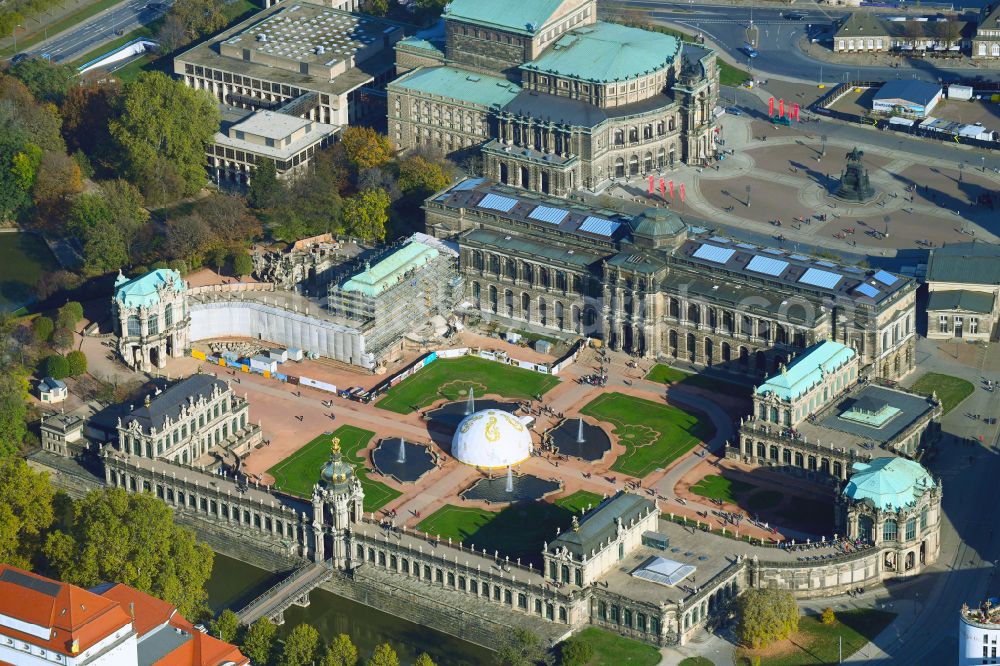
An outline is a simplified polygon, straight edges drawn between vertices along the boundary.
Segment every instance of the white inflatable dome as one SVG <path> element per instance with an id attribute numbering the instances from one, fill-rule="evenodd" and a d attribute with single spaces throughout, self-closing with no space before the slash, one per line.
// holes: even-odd
<path id="1" fill-rule="evenodd" d="M 501 410 L 489 409 L 474 413 L 464 418 L 457 427 L 452 444 L 452 455 L 463 463 L 484 468 L 503 468 L 517 464 L 531 457 L 532 443 L 529 429 L 516 416 Z"/>

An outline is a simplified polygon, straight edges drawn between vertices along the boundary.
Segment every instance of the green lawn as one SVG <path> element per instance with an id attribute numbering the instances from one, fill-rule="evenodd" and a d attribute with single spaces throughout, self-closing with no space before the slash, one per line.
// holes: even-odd
<path id="1" fill-rule="evenodd" d="M 662 468 L 689 451 L 700 441 L 704 441 L 712 435 L 713 429 L 709 422 L 700 417 L 675 407 L 610 391 L 599 396 L 584 407 L 580 412 L 612 424 L 620 443 L 626 447 L 626 452 L 617 458 L 611 469 L 632 476 L 641 478 L 658 468 Z"/>
<path id="2" fill-rule="evenodd" d="M 375 433 L 351 426 L 342 426 L 333 433 L 320 435 L 268 471 L 275 479 L 275 488 L 284 492 L 301 497 L 310 498 L 314 484 L 318 481 L 323 464 L 327 461 L 330 455 L 332 437 L 339 437 L 344 461 L 353 464 L 355 473 L 360 480 L 364 491 L 364 511 L 375 511 L 402 494 L 381 482 L 370 479 L 367 472 L 364 468 L 365 460 L 357 456 L 357 452 L 366 446 Z"/>
<path id="3" fill-rule="evenodd" d="M 754 488 L 753 485 L 736 480 L 727 479 L 718 475 L 708 475 L 689 488 L 692 492 L 706 498 L 725 501 L 733 504 L 737 503 L 736 495 L 744 493 Z"/>
<path id="4" fill-rule="evenodd" d="M 734 87 L 739 87 L 742 83 L 751 78 L 750 73 L 746 70 L 732 65 L 717 58 L 717 61 L 720 66 L 720 85 Z"/>
<path id="5" fill-rule="evenodd" d="M 942 404 L 943 413 L 948 413 L 975 391 L 974 385 L 966 380 L 952 376 L 929 372 L 919 377 L 910 390 L 915 393 L 929 395 L 935 391 Z"/>
<path id="6" fill-rule="evenodd" d="M 517 399 L 526 399 L 545 393 L 559 383 L 557 377 L 519 368 L 472 356 L 465 356 L 454 359 L 438 359 L 390 389 L 386 395 L 376 403 L 378 407 L 401 414 L 407 414 L 426 406 L 441 398 L 456 400 L 465 398 L 471 386 L 476 396 L 491 394 Z"/>
<path id="7" fill-rule="evenodd" d="M 749 386 L 743 385 L 702 374 L 693 374 L 662 364 L 655 364 L 648 373 L 644 379 L 664 384 L 673 384 L 684 385 L 704 389 L 738 398 L 749 398 L 751 390 Z"/>
<path id="8" fill-rule="evenodd" d="M 806 615 L 800 618 L 798 632 L 790 641 L 789 649 L 761 659 L 761 666 L 805 666 L 813 664 L 838 664 L 838 647 L 840 638 L 843 638 L 843 657 L 846 659 L 855 653 L 887 627 L 895 617 L 894 613 L 871 609 L 855 609 L 837 613 L 837 621 L 832 625 L 823 625 L 818 616 Z M 748 656 L 753 653 L 743 650 L 736 662 L 741 665 L 750 663 Z"/>
<path id="9" fill-rule="evenodd" d="M 431 535 L 439 535 L 444 539 L 450 537 L 467 545 L 474 545 L 480 552 L 484 547 L 489 554 L 496 550 L 512 559 L 519 557 L 536 565 L 540 564 L 540 554 L 543 542 L 554 540 L 557 527 L 566 530 L 571 524 L 573 511 L 565 507 L 542 501 L 514 504 L 496 513 L 483 509 L 445 505 L 419 522 L 418 529 Z"/>
<path id="10" fill-rule="evenodd" d="M 679 662 L 678 666 L 715 666 L 713 662 L 706 658 L 698 656 L 699 657 L 688 657 Z"/>
<path id="11" fill-rule="evenodd" d="M 595 655 L 587 666 L 653 666 L 659 663 L 662 657 L 658 649 L 650 645 L 595 627 L 588 627 L 576 634 L 575 638 L 591 644 L 594 649 Z"/>
<path id="12" fill-rule="evenodd" d="M 603 497 L 597 493 L 581 490 L 573 493 L 563 498 L 554 500 L 554 504 L 575 513 L 579 513 L 585 510 L 589 504 L 594 508 L 602 501 Z"/>

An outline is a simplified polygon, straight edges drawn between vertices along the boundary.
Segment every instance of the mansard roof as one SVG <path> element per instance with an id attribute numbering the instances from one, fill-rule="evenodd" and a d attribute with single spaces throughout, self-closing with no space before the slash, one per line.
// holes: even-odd
<path id="1" fill-rule="evenodd" d="M 205 374 L 195 374 L 176 383 L 158 395 L 151 398 L 148 404 L 129 413 L 122 420 L 125 427 L 134 421 L 138 422 L 144 432 L 149 433 L 153 427 L 162 431 L 168 418 L 175 422 L 186 405 L 190 402 L 197 402 L 203 398 L 209 398 L 216 387 L 221 391 L 228 390 L 225 382 L 211 375 Z"/>
<path id="2" fill-rule="evenodd" d="M 444 15 L 446 19 L 454 19 L 487 27 L 529 35 L 534 35 L 551 20 L 565 0 L 453 0 L 447 8 Z"/>

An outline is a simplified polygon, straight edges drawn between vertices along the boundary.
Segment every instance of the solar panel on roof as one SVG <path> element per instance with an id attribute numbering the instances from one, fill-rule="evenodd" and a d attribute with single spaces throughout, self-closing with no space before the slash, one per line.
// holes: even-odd
<path id="1" fill-rule="evenodd" d="M 451 189 L 454 191 L 458 191 L 469 190 L 474 188 L 486 180 L 483 178 L 469 178 L 456 185 Z"/>
<path id="2" fill-rule="evenodd" d="M 867 283 L 862 283 L 856 287 L 855 291 L 862 293 L 862 294 L 871 298 L 876 298 L 880 293 L 879 289 Z"/>
<path id="3" fill-rule="evenodd" d="M 528 217 L 532 219 L 552 224 L 559 224 L 569 215 L 568 211 L 557 208 L 542 206 L 537 206 L 529 213 Z"/>
<path id="4" fill-rule="evenodd" d="M 858 268 L 854 267 L 844 266 L 839 268 L 843 271 L 854 274 L 864 274 L 864 271 Z"/>
<path id="5" fill-rule="evenodd" d="M 718 236 L 713 236 L 709 238 L 709 240 L 722 244 L 727 244 L 731 241 L 730 240 L 726 238 Z"/>
<path id="6" fill-rule="evenodd" d="M 579 227 L 579 231 L 590 233 L 603 236 L 611 236 L 619 228 L 620 224 L 609 220 L 592 216 L 588 216 Z"/>
<path id="7" fill-rule="evenodd" d="M 883 270 L 880 270 L 873 275 L 874 279 L 878 281 L 887 286 L 892 286 L 898 279 L 897 277 Z"/>
<path id="8" fill-rule="evenodd" d="M 506 197 L 490 193 L 488 194 L 479 202 L 478 207 L 483 208 L 497 210 L 504 212 L 508 212 L 517 204 L 517 200 L 512 198 Z"/>
<path id="9" fill-rule="evenodd" d="M 815 263 L 822 266 L 829 267 L 836 267 L 836 264 L 825 260 L 819 260 L 815 262 Z"/>
<path id="10" fill-rule="evenodd" d="M 843 277 L 841 274 L 814 268 L 810 268 L 799 278 L 798 282 L 832 290 Z"/>
<path id="11" fill-rule="evenodd" d="M 797 254 L 793 254 L 789 256 L 791 257 L 789 258 L 800 261 L 809 260 L 809 257 L 803 255 Z"/>
<path id="12" fill-rule="evenodd" d="M 53 597 L 57 596 L 61 588 L 59 584 L 53 581 L 37 578 L 11 569 L 7 569 L 0 574 L 0 581 L 10 583 Z"/>
<path id="13" fill-rule="evenodd" d="M 722 248 L 706 244 L 701 246 L 691 255 L 697 258 L 702 259 L 716 263 L 724 264 L 735 254 L 735 250 L 731 248 Z"/>
<path id="14" fill-rule="evenodd" d="M 764 248 L 762 251 L 769 254 L 776 255 L 783 255 L 784 251 L 781 250 L 776 248 L 772 248 L 768 247 L 770 248 Z"/>
<path id="15" fill-rule="evenodd" d="M 771 276 L 778 276 L 789 266 L 788 262 L 755 255 L 746 266 L 747 270 Z"/>

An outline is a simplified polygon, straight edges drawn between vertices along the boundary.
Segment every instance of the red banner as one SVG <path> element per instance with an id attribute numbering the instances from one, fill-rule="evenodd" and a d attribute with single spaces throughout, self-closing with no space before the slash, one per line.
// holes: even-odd
<path id="1" fill-rule="evenodd" d="M 775 99 L 772 95 L 769 100 L 769 116 L 773 116 L 774 114 L 774 109 Z"/>
<path id="2" fill-rule="evenodd" d="M 659 180 L 659 187 L 661 194 L 661 196 L 666 200 L 665 182 L 664 178 L 661 177 Z"/>
<path id="3" fill-rule="evenodd" d="M 681 183 L 680 186 L 680 198 L 682 203 L 684 202 L 685 198 L 685 187 L 683 183 Z"/>
<path id="4" fill-rule="evenodd" d="M 795 121 L 799 121 L 799 104 L 795 103 L 793 107 L 793 118 Z"/>
<path id="5" fill-rule="evenodd" d="M 669 181 L 669 186 L 670 198 L 673 199 L 674 195 L 674 185 L 672 180 Z"/>
<path id="6" fill-rule="evenodd" d="M 654 187 L 654 176 L 650 174 L 649 178 L 648 187 L 648 193 L 651 197 L 653 195 Z"/>
<path id="7" fill-rule="evenodd" d="M 784 100 L 780 98 L 779 103 L 779 109 L 778 116 L 780 117 L 784 117 Z"/>

